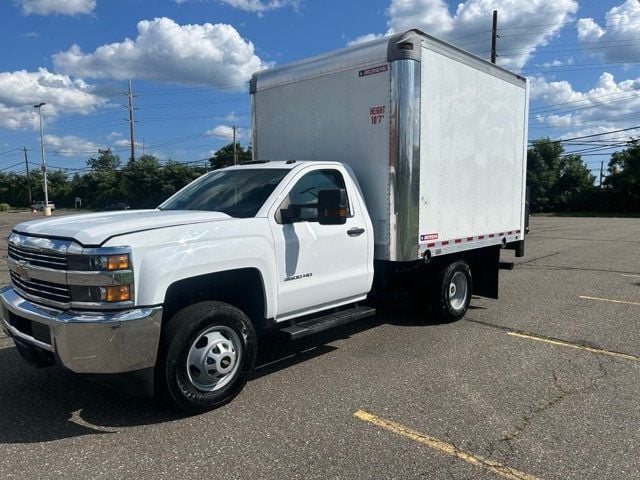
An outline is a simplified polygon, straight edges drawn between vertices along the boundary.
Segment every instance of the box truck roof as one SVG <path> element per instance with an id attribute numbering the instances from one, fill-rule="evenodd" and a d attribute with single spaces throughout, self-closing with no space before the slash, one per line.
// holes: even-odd
<path id="1" fill-rule="evenodd" d="M 364 67 L 377 63 L 405 59 L 420 60 L 422 50 L 420 45 L 480 70 L 498 77 L 515 84 L 525 85 L 525 78 L 503 68 L 453 45 L 449 44 L 418 29 L 412 29 L 404 32 L 310 57 L 281 66 L 257 72 L 252 77 L 250 84 L 250 93 L 254 93 L 259 89 L 263 89 L 293 81 L 299 81 L 304 77 L 312 77 L 332 72 L 353 68 L 354 64 L 360 64 Z M 368 74 L 365 67 L 363 75 Z"/>

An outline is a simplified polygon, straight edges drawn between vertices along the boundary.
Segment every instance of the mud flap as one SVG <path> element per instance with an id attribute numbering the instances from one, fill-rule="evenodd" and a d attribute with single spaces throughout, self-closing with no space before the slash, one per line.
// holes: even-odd
<path id="1" fill-rule="evenodd" d="M 472 271 L 473 287 L 473 294 L 484 297 L 498 299 L 499 281 L 500 251 L 500 246 L 496 246 L 483 249 L 472 256 L 468 260 Z"/>

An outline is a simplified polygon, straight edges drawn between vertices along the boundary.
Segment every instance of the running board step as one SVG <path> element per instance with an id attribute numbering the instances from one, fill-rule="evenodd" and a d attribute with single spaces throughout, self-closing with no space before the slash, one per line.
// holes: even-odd
<path id="1" fill-rule="evenodd" d="M 375 308 L 359 306 L 353 308 L 332 313 L 309 320 L 304 321 L 280 330 L 288 336 L 290 340 L 294 340 L 326 330 L 358 320 L 375 315 L 376 311 Z"/>

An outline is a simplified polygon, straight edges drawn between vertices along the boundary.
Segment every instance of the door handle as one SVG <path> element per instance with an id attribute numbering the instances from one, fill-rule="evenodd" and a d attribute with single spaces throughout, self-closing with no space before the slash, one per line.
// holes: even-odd
<path id="1" fill-rule="evenodd" d="M 347 232 L 348 235 L 352 237 L 358 236 L 365 232 L 365 229 L 363 228 L 354 227 L 354 228 L 349 229 Z"/>

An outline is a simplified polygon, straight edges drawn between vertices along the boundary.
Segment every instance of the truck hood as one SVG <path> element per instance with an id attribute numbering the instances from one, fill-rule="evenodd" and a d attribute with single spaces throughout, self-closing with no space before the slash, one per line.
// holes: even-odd
<path id="1" fill-rule="evenodd" d="M 137 210 L 74 215 L 53 217 L 20 223 L 13 228 L 15 232 L 38 236 L 74 239 L 84 246 L 99 246 L 110 238 L 129 233 L 158 229 L 167 227 L 232 219 L 227 214 L 216 212 L 192 211 L 181 211 L 173 210 L 163 211 L 155 210 Z"/>

